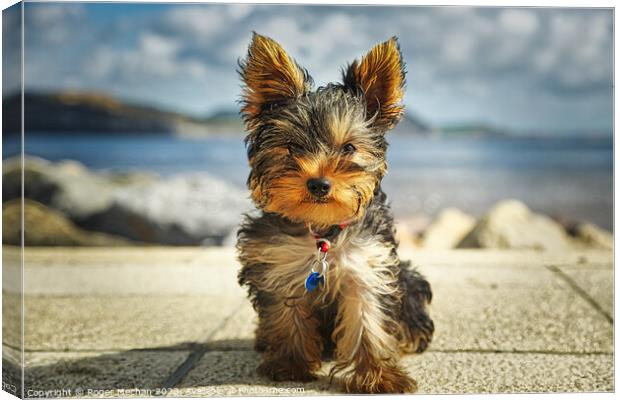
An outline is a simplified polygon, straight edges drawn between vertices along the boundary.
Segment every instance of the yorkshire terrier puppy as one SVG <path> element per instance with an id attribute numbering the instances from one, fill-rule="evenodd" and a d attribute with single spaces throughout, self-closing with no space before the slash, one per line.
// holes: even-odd
<path id="1" fill-rule="evenodd" d="M 240 62 L 239 72 L 244 84 L 241 111 L 247 131 L 246 144 L 251 171 L 247 182 L 254 202 L 260 211 L 258 216 L 247 216 L 238 233 L 239 283 L 248 287 L 249 297 L 258 315 L 255 348 L 265 354 L 257 371 L 273 380 L 314 380 L 324 353 L 333 355 L 335 362 L 329 376 L 340 374 L 348 393 L 399 393 L 416 391 L 416 384 L 399 363 L 402 352 L 423 352 L 431 341 L 434 326 L 426 310 L 432 296 L 429 283 L 406 262 L 399 260 L 392 216 L 380 184 L 386 170 L 386 133 L 402 118 L 405 71 L 397 39 L 393 38 L 376 46 L 364 57 L 343 69 L 343 82 L 312 89 L 312 78 L 272 39 L 254 33 L 246 59 Z"/>

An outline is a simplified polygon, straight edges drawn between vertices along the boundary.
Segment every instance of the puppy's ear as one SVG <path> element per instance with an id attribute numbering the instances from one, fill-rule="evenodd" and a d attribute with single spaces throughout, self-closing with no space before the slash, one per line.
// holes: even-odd
<path id="1" fill-rule="evenodd" d="M 396 36 L 391 39 L 374 47 L 361 61 L 355 60 L 343 73 L 343 82 L 346 89 L 352 92 L 363 96 L 366 103 L 367 114 L 368 118 L 375 118 L 373 123 L 380 128 L 387 130 L 393 128 L 398 122 L 402 116 L 404 109 L 401 103 L 404 95 L 405 75 L 405 68 Z"/>
<path id="2" fill-rule="evenodd" d="M 239 73 L 244 84 L 242 98 L 242 113 L 247 122 L 259 115 L 263 110 L 291 99 L 295 99 L 304 94 L 310 89 L 312 82 L 306 71 L 298 66 L 294 60 L 289 56 L 280 45 L 270 38 L 254 33 L 253 38 L 248 50 L 247 58 L 239 63 L 240 68 Z"/>

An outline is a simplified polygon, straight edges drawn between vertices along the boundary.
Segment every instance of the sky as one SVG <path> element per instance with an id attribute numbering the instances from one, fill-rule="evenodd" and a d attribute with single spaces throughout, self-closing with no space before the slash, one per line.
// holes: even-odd
<path id="1" fill-rule="evenodd" d="M 610 9 L 514 8 L 275 5 L 25 3 L 25 85 L 27 90 L 64 90 L 99 91 L 128 100 L 157 106 L 198 116 L 239 108 L 240 82 L 236 72 L 238 59 L 244 57 L 253 31 L 272 37 L 311 74 L 317 86 L 340 79 L 340 69 L 354 59 L 361 57 L 374 45 L 397 35 L 407 67 L 406 109 L 433 125 L 442 126 L 469 123 L 484 123 L 508 129 L 515 133 L 571 135 L 611 134 L 613 123 L 613 15 Z M 3 24 L 3 47 L 6 53 L 19 51 L 19 40 L 11 34 L 18 31 L 17 19 L 5 10 Z M 3 95 L 18 88 L 20 67 L 4 62 Z"/>

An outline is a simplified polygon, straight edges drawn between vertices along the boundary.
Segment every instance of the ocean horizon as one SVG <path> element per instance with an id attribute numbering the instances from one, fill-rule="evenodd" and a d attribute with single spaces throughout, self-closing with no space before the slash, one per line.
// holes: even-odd
<path id="1" fill-rule="evenodd" d="M 609 230 L 613 229 L 613 137 L 527 138 L 514 137 L 502 138 L 434 138 L 408 137 L 400 135 L 389 137 L 388 163 L 389 169 L 382 185 L 390 200 L 396 217 L 404 218 L 419 215 L 433 217 L 442 209 L 454 207 L 479 217 L 498 201 L 509 198 L 520 199 L 533 210 L 567 221 L 591 221 Z M 45 134 L 41 133 L 27 133 L 24 153 L 52 161 L 75 160 L 94 170 L 114 172 L 147 171 L 164 176 L 201 172 L 243 188 L 249 171 L 243 139 L 239 137 L 215 137 L 197 140 L 164 135 Z M 3 159 L 20 153 L 20 136 L 4 136 Z"/>

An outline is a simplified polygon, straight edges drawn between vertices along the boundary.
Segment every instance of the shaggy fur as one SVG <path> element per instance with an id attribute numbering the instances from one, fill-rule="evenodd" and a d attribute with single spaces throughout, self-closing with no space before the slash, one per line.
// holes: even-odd
<path id="1" fill-rule="evenodd" d="M 346 391 L 353 393 L 398 393 L 415 391 L 416 383 L 399 364 L 401 352 L 423 352 L 431 341 L 434 328 L 426 310 L 432 296 L 429 283 L 406 263 L 399 260 L 392 218 L 380 183 L 387 169 L 385 132 L 397 124 L 402 115 L 405 71 L 396 37 L 376 46 L 360 61 L 353 62 L 343 72 L 343 82 L 312 90 L 312 79 L 274 40 L 255 34 L 245 60 L 239 64 L 244 85 L 242 112 L 248 133 L 246 142 L 251 172 L 248 179 L 251 196 L 260 211 L 259 216 L 247 216 L 238 233 L 239 259 L 243 266 L 239 274 L 239 284 L 247 286 L 250 299 L 258 315 L 255 348 L 265 354 L 259 372 L 275 380 L 312 380 L 320 367 L 322 354 L 328 352 L 336 359 L 330 375 L 341 377 Z M 327 257 L 330 267 L 325 276 L 326 284 L 315 291 L 306 292 L 304 283 L 316 259 L 316 243 L 308 228 L 324 234 L 332 227 L 343 222 L 348 224 L 332 241 Z M 316 197 L 308 188 L 307 180 L 325 177 L 331 184 L 328 195 Z"/>

